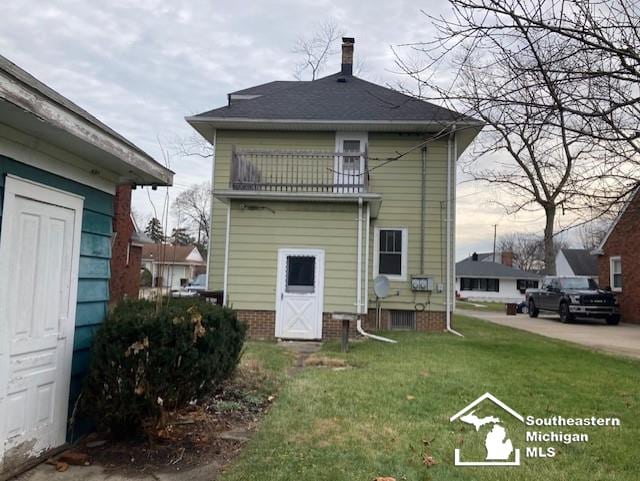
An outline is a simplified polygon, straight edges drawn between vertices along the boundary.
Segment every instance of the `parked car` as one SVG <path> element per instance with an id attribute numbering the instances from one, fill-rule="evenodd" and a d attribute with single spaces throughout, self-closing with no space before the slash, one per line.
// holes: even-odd
<path id="1" fill-rule="evenodd" d="M 545 277 L 541 289 L 527 289 L 526 295 L 529 317 L 537 317 L 540 311 L 553 312 L 559 314 L 561 322 L 570 322 L 579 317 L 599 318 L 606 320 L 607 324 L 614 325 L 619 323 L 620 319 L 619 309 L 616 298 L 612 292 L 600 289 L 592 279 L 581 277 Z"/>
<path id="2" fill-rule="evenodd" d="M 206 274 L 200 274 L 197 276 L 183 287 L 179 289 L 171 291 L 171 297 L 194 297 L 201 292 L 206 290 Z"/>

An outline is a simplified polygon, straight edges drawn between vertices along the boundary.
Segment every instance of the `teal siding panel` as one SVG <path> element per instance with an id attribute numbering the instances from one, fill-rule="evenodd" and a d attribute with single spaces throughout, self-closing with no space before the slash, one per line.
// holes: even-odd
<path id="1" fill-rule="evenodd" d="M 90 359 L 90 354 L 91 354 L 89 349 L 82 349 L 74 352 L 72 363 L 72 376 L 79 376 L 86 372 Z"/>
<path id="2" fill-rule="evenodd" d="M 80 279 L 78 283 L 78 292 L 77 301 L 80 302 L 108 301 L 108 280 Z"/>
<path id="3" fill-rule="evenodd" d="M 93 337 L 96 331 L 99 327 L 99 325 L 95 325 L 93 326 L 77 326 L 75 330 L 74 339 L 74 351 L 86 350 L 90 348 Z"/>
<path id="4" fill-rule="evenodd" d="M 80 255 L 83 256 L 107 258 L 108 260 L 111 256 L 111 235 L 107 236 L 100 234 L 95 234 L 84 232 L 82 233 L 81 242 Z"/>
<path id="5" fill-rule="evenodd" d="M 68 192 L 83 196 L 85 208 L 93 211 L 102 213 L 109 216 L 113 216 L 113 196 L 107 193 L 79 183 L 22 163 L 16 161 L 7 157 L 0 155 L 0 173 L 10 173 L 17 176 L 28 179 L 63 190 Z"/>
<path id="6" fill-rule="evenodd" d="M 102 323 L 106 316 L 107 310 L 106 304 L 102 301 L 96 302 L 83 302 L 77 304 L 76 313 L 76 328 L 89 325 L 96 325 Z"/>
<path id="7" fill-rule="evenodd" d="M 92 211 L 85 208 L 83 213 L 82 228 L 82 232 L 107 235 L 112 235 L 112 216 L 107 215 Z"/>
<path id="8" fill-rule="evenodd" d="M 79 260 L 79 278 L 84 279 L 109 279 L 110 275 L 110 264 L 108 259 L 83 256 L 81 256 Z"/>

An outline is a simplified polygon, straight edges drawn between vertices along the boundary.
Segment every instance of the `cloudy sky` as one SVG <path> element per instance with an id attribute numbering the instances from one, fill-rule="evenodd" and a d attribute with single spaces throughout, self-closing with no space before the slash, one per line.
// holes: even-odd
<path id="1" fill-rule="evenodd" d="M 348 34 L 356 38 L 356 57 L 364 61 L 363 77 L 378 83 L 395 85 L 404 79 L 396 72 L 391 46 L 431 39 L 433 32 L 421 10 L 448 15 L 446 1 L 370 0 L 366 3 L 342 0 L 219 1 L 193 0 L 188 1 L 130 0 L 81 1 L 61 0 L 35 1 L 13 0 L 3 3 L 3 17 L 0 29 L 0 53 L 99 118 L 162 162 L 177 140 L 189 137 L 193 133 L 183 119 L 189 115 L 224 105 L 227 92 L 277 79 L 293 79 L 297 59 L 292 50 L 297 38 L 317 29 L 320 22 L 333 19 Z M 476 250 L 492 250 L 493 224 L 498 224 L 498 234 L 516 231 L 540 231 L 541 212 L 509 217 L 496 202 L 497 194 L 484 186 L 464 184 L 458 186 L 457 258 Z M 210 178 L 210 164 L 199 158 L 168 154 L 169 167 L 176 172 L 175 183 L 169 194 L 171 198 L 186 186 Z M 148 196 L 146 190 L 134 192 L 134 208 L 140 217 L 147 218 L 153 211 L 152 202 L 160 212 L 166 195 L 162 189 Z M 338 69 L 338 57 L 330 60 L 326 74 Z"/>

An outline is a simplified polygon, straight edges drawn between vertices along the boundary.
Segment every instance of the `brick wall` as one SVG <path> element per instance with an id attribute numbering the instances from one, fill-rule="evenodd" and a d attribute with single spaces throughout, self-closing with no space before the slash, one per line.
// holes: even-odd
<path id="1" fill-rule="evenodd" d="M 598 257 L 599 277 L 599 284 L 603 287 L 610 286 L 610 257 L 620 256 L 622 269 L 622 292 L 617 294 L 620 305 L 622 322 L 640 323 L 640 256 L 637 249 L 640 244 L 640 193 L 637 193 L 629 204 L 603 247 L 603 255 Z"/>
<path id="2" fill-rule="evenodd" d="M 237 318 L 246 323 L 248 329 L 247 334 L 249 338 L 267 340 L 275 338 L 275 312 L 267 310 L 236 310 Z M 437 332 L 444 331 L 446 321 L 444 312 L 436 311 L 416 312 L 416 330 Z M 342 327 L 342 321 L 332 319 L 332 313 L 324 312 L 323 317 L 323 339 L 337 339 L 341 337 Z M 375 331 L 375 310 L 371 309 L 362 319 L 363 329 L 370 331 Z M 382 330 L 389 330 L 389 310 L 381 310 Z M 356 322 L 349 322 L 349 337 L 357 337 Z"/>
<path id="3" fill-rule="evenodd" d="M 114 304 L 125 298 L 138 298 L 140 269 L 142 252 L 142 247 L 130 246 L 131 238 L 134 228 L 131 218 L 131 185 L 119 185 L 114 198 L 114 213 L 112 221 L 113 234 L 112 253 L 110 262 L 109 303 Z M 127 263 L 127 251 L 129 247 L 129 257 Z"/>

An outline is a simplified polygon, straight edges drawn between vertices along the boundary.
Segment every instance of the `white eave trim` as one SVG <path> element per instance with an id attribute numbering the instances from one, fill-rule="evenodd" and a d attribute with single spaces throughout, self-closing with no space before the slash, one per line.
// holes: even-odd
<path id="1" fill-rule="evenodd" d="M 197 124 L 207 124 L 217 128 L 256 129 L 281 128 L 286 127 L 302 130 L 336 130 L 354 128 L 371 131 L 397 131 L 410 130 L 423 131 L 440 129 L 454 125 L 482 128 L 485 124 L 479 121 L 468 121 L 454 120 L 448 121 L 418 120 L 320 120 L 298 119 L 278 119 L 231 117 L 213 117 L 189 116 L 184 119 L 192 125 Z"/>
<path id="2" fill-rule="evenodd" d="M 0 71 L 0 99 L 12 104 L 54 127 L 60 129 L 114 157 L 133 169 L 141 171 L 157 179 L 158 184 L 171 185 L 174 173 L 107 131 L 48 97 L 36 89 L 32 88 L 5 71 Z"/>

